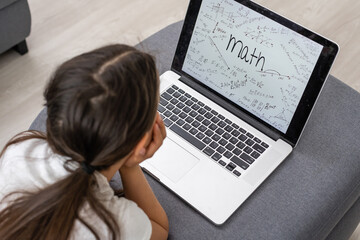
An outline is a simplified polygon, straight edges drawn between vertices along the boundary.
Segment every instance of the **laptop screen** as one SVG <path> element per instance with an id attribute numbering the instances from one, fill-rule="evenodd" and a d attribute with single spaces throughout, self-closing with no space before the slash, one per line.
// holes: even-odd
<path id="1" fill-rule="evenodd" d="M 239 3 L 233 1 L 215 0 L 203 0 L 199 12 L 183 65 L 182 70 L 212 89 L 280 131 L 286 133 L 307 84 L 321 53 L 323 46 Z"/>
<path id="2" fill-rule="evenodd" d="M 260 131 L 269 131 L 282 138 L 295 145 L 301 134 L 324 84 L 338 51 L 338 46 L 333 42 L 249 0 L 191 0 L 189 6 L 172 65 L 172 70 L 178 73 L 182 76 L 181 80 L 206 96 L 214 100 L 220 105 L 244 120 L 255 124 Z"/>

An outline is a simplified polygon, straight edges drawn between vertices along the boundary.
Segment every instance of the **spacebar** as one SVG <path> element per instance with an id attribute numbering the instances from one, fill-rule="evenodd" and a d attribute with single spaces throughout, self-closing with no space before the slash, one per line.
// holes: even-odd
<path id="1" fill-rule="evenodd" d="M 181 128 L 175 124 L 174 124 L 169 128 L 173 131 L 179 135 L 187 141 L 189 142 L 197 148 L 201 150 L 205 147 L 205 144 L 200 141 Z"/>

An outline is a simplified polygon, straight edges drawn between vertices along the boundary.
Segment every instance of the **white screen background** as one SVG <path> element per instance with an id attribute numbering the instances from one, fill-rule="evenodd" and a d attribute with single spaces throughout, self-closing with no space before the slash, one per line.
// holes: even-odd
<path id="1" fill-rule="evenodd" d="M 182 70 L 221 94 L 248 111 L 282 132 L 286 132 L 302 95 L 312 73 L 323 47 L 319 44 L 236 2 L 227 0 L 203 0 L 184 62 Z"/>

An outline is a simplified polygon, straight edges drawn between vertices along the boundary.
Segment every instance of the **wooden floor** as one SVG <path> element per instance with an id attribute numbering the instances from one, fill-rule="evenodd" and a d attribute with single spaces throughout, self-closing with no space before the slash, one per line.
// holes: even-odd
<path id="1" fill-rule="evenodd" d="M 29 0 L 32 17 L 32 30 L 30 36 L 27 40 L 29 49 L 28 55 L 20 56 L 12 50 L 0 55 L 0 147 L 2 147 L 9 138 L 18 132 L 27 129 L 32 121 L 43 107 L 43 100 L 42 93 L 45 83 L 56 66 L 65 60 L 82 52 L 110 43 L 125 43 L 133 45 L 168 25 L 181 19 L 185 16 L 188 0 L 108 0 L 104 1 L 92 0 L 72 0 L 50 1 L 42 0 Z M 358 44 L 360 40 L 360 0 L 270 0 L 258 0 L 257 2 L 337 42 L 342 49 L 330 73 L 360 92 L 360 48 Z M 350 240 L 360 240 L 360 226 Z"/>

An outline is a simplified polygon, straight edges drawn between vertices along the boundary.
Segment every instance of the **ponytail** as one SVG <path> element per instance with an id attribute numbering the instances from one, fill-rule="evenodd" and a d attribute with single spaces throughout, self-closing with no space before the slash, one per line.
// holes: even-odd
<path id="1" fill-rule="evenodd" d="M 93 233 L 96 239 L 101 239 L 92 226 L 88 224 L 86 220 L 81 218 L 80 212 L 86 201 L 92 210 L 100 217 L 109 228 L 113 238 L 119 235 L 119 228 L 116 222 L 111 215 L 96 198 L 93 191 L 93 186 L 96 182 L 94 174 L 85 171 L 81 167 L 71 171 L 69 175 L 53 184 L 37 192 L 13 192 L 4 197 L 1 201 L 9 200 L 8 206 L 0 212 L 0 239 L 4 240 L 9 239 L 54 239 L 54 235 L 58 239 L 68 239 L 71 235 L 75 220 L 79 220 L 83 224 Z M 0 156 L 1 157 L 6 149 L 13 144 L 33 138 L 46 139 L 45 134 L 35 131 L 29 131 L 17 135 L 7 143 Z M 21 195 L 14 200 L 10 200 L 15 193 Z"/>

